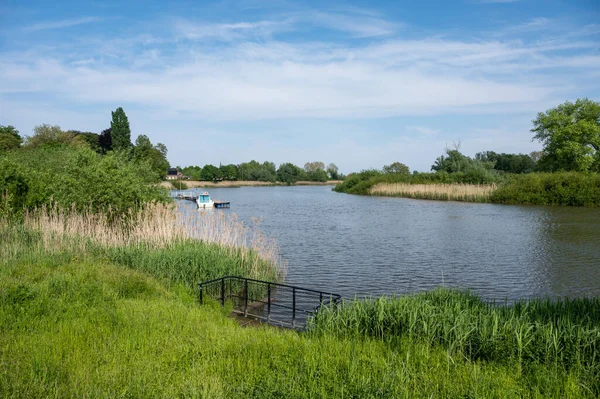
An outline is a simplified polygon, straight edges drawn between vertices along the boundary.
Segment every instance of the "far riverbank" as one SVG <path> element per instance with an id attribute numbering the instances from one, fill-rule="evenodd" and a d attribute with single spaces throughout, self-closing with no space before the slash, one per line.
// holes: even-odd
<path id="1" fill-rule="evenodd" d="M 272 182 L 250 181 L 223 181 L 215 183 L 216 182 L 202 181 L 191 181 L 182 181 L 181 187 L 184 189 L 191 188 L 205 187 L 208 188 L 233 188 L 247 186 L 287 186 L 287 184 L 279 182 L 274 183 Z M 300 186 L 334 186 L 344 182 L 341 180 L 332 180 L 325 182 L 303 181 L 299 181 L 291 185 Z M 175 181 L 164 181 L 160 184 L 167 189 L 179 189 L 179 180 Z"/>

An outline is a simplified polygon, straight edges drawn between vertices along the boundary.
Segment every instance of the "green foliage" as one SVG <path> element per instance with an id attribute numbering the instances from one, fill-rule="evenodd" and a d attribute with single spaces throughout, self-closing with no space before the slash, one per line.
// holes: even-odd
<path id="1" fill-rule="evenodd" d="M 25 204 L 26 199 L 29 188 L 26 176 L 19 163 L 6 159 L 0 159 L 0 218 L 12 220 L 19 217 Z"/>
<path id="2" fill-rule="evenodd" d="M 163 154 L 159 145 L 153 146 L 149 138 L 144 135 L 139 135 L 136 141 L 133 151 L 133 160 L 136 162 L 152 171 L 158 178 L 164 178 L 170 165 L 166 157 L 166 146 Z"/>
<path id="3" fill-rule="evenodd" d="M 109 128 L 102 131 L 98 138 L 99 145 L 101 148 L 101 154 L 105 154 L 112 150 L 112 145 L 111 128 Z"/>
<path id="4" fill-rule="evenodd" d="M 238 166 L 238 175 L 239 179 L 244 180 L 256 181 L 273 182 L 277 181 L 277 176 L 275 164 L 271 162 L 266 161 L 261 164 L 254 160 L 247 163 L 243 163 Z"/>
<path id="5" fill-rule="evenodd" d="M 11 125 L 5 126 L 0 124 L 0 155 L 2 153 L 20 148 L 23 141 L 22 137 L 19 135 L 19 131 Z"/>
<path id="6" fill-rule="evenodd" d="M 319 313 L 314 320 L 314 330 L 320 334 L 331 334 L 348 339 L 355 337 L 371 337 L 383 340 L 393 345 L 399 340 L 408 339 L 434 346 L 442 346 L 453 356 L 466 356 L 469 360 L 492 362 L 497 364 L 514 365 L 527 376 L 532 377 L 543 367 L 551 368 L 564 377 L 571 373 L 577 373 L 581 378 L 580 382 L 591 395 L 600 395 L 600 328 L 597 322 L 600 318 L 600 298 L 557 301 L 541 300 L 523 301 L 510 306 L 498 306 L 482 302 L 477 296 L 467 293 L 449 290 L 438 290 L 405 297 L 381 298 L 348 303 L 334 310 L 329 309 Z"/>
<path id="7" fill-rule="evenodd" d="M 53 203 L 67 209 L 73 207 L 78 210 L 106 211 L 110 208 L 116 214 L 127 212 L 129 208 L 137 208 L 147 202 L 155 200 L 169 201 L 167 190 L 152 184 L 157 182 L 157 176 L 142 165 L 130 162 L 120 154 L 99 155 L 87 147 L 75 148 L 65 145 L 55 145 L 24 149 L 8 154 L 0 165 L 4 177 L 0 182 L 0 192 L 8 191 L 14 195 L 18 195 L 18 199 L 13 196 L 13 204 L 32 208 Z M 15 181 L 19 181 L 19 189 L 14 188 Z M 19 165 L 19 169 L 15 169 L 13 165 Z"/>
<path id="8" fill-rule="evenodd" d="M 65 133 L 74 135 L 76 137 L 80 138 L 83 142 L 87 143 L 92 150 L 98 153 L 102 153 L 102 148 L 99 140 L 100 136 L 98 134 L 90 132 L 82 132 L 75 130 L 70 130 Z"/>
<path id="9" fill-rule="evenodd" d="M 222 178 L 222 173 L 220 169 L 213 165 L 207 164 L 202 169 L 200 175 L 200 180 L 209 181 L 213 181 L 213 180 Z"/>
<path id="10" fill-rule="evenodd" d="M 86 140 L 81 136 L 73 132 L 65 132 L 61 130 L 60 126 L 54 125 L 43 124 L 35 127 L 33 136 L 26 137 L 25 146 L 31 148 L 35 148 L 45 146 L 56 146 L 69 145 L 69 146 L 81 148 L 86 146 Z"/>
<path id="11" fill-rule="evenodd" d="M 330 163 L 327 167 L 327 172 L 332 180 L 338 180 L 340 177 L 339 170 L 337 166 L 333 163 Z"/>
<path id="12" fill-rule="evenodd" d="M 124 150 L 128 150 L 131 146 L 131 132 L 127 116 L 122 108 L 118 107 L 115 111 L 111 112 L 112 116 L 111 127 L 111 141 L 112 149 L 118 151 Z"/>
<path id="13" fill-rule="evenodd" d="M 383 167 L 383 171 L 384 173 L 393 174 L 398 174 L 409 175 L 410 173 L 410 169 L 405 164 L 398 162 L 394 162 L 393 164 L 387 165 Z"/>
<path id="14" fill-rule="evenodd" d="M 354 173 L 347 176 L 342 183 L 337 184 L 333 189 L 334 191 L 352 194 L 368 194 L 369 189 L 375 184 L 382 181 L 385 179 L 380 171 L 373 169 L 363 170 L 358 173 Z"/>
<path id="15" fill-rule="evenodd" d="M 530 155 L 520 154 L 509 154 L 503 153 L 499 154 L 492 151 L 488 151 L 484 152 L 476 153 L 475 160 L 487 163 L 493 163 L 495 170 L 509 173 L 520 174 L 533 172 L 536 168 L 536 163 Z"/>
<path id="16" fill-rule="evenodd" d="M 277 171 L 277 178 L 280 182 L 288 184 L 288 185 L 293 184 L 300 180 L 302 180 L 305 175 L 303 170 L 297 166 L 291 163 L 285 163 L 280 165 Z"/>
<path id="17" fill-rule="evenodd" d="M 539 113 L 533 123 L 535 127 L 531 130 L 534 134 L 534 139 L 544 143 L 543 154 L 539 162 L 540 171 L 593 171 L 600 172 L 600 103 L 585 99 L 578 99 L 575 103 L 567 102 L 543 113 Z"/>
<path id="18" fill-rule="evenodd" d="M 221 173 L 224 180 L 237 180 L 238 178 L 238 168 L 237 166 L 233 164 L 228 164 L 230 165 L 224 165 L 220 166 Z"/>
<path id="19" fill-rule="evenodd" d="M 585 206 L 600 206 L 600 174 L 589 173 L 563 172 L 561 173 L 535 173 L 524 175 L 514 175 L 504 184 L 494 191 L 491 198 L 492 202 L 500 203 L 515 204 L 558 205 Z"/>
<path id="20" fill-rule="evenodd" d="M 203 255 L 199 243 L 188 249 L 185 244 L 150 253 L 132 247 L 106 256 L 102 251 L 84 258 L 65 248 L 56 248 L 55 253 L 42 253 L 40 237 L 31 231 L 0 230 L 0 397 L 106 397 L 303 398 L 307 397 L 404 398 L 459 397 L 463 398 L 592 397 L 598 396 L 597 360 L 585 369 L 598 342 L 588 321 L 598 318 L 595 301 L 571 301 L 563 306 L 525 306 L 512 308 L 514 323 L 499 315 L 497 324 L 510 330 L 495 329 L 495 311 L 488 317 L 477 298 L 461 294 L 443 295 L 439 292 L 407 300 L 405 306 L 377 304 L 360 323 L 341 317 L 306 334 L 272 328 L 242 328 L 217 305 L 198 306 L 195 292 L 186 284 L 176 283 L 194 275 L 193 263 L 211 274 L 212 262 L 220 262 L 216 268 L 236 265 L 223 254 Z M 517 353 L 504 359 L 478 357 L 473 350 L 483 348 L 479 353 Z M 450 340 L 430 340 L 442 331 Z M 381 339 L 378 330 L 389 331 L 391 339 Z M 373 327 L 374 334 L 364 334 L 366 324 Z M 555 323 L 558 329 L 536 328 Z M 526 320 L 533 320 L 536 327 L 530 330 Z M 585 343 L 578 358 L 572 355 Z M 504 344 L 492 332 L 508 339 Z M 552 362 L 562 358 L 571 363 Z M 179 276 L 179 263 L 185 271 Z M 489 338 L 479 343 L 476 337 Z M 528 341 L 535 336 L 535 345 Z"/>

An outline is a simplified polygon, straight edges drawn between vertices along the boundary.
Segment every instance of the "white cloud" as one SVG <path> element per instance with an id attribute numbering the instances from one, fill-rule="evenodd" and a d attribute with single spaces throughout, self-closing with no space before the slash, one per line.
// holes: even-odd
<path id="1" fill-rule="evenodd" d="M 30 32 L 44 30 L 60 29 L 89 23 L 94 22 L 100 19 L 96 17 L 81 17 L 79 18 L 67 19 L 56 21 L 41 22 L 30 25 L 23 29 Z"/>

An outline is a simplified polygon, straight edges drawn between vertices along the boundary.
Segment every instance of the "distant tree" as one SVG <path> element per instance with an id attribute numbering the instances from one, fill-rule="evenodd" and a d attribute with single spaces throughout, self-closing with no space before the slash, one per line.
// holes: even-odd
<path id="1" fill-rule="evenodd" d="M 328 179 L 328 175 L 326 171 L 322 169 L 317 169 L 317 170 L 305 173 L 306 179 L 306 180 L 311 181 L 322 182 L 326 182 Z"/>
<path id="2" fill-rule="evenodd" d="M 20 148 L 23 141 L 22 137 L 19 135 L 19 131 L 11 125 L 5 126 L 0 124 L 0 153 Z"/>
<path id="3" fill-rule="evenodd" d="M 75 130 L 70 130 L 66 133 L 72 134 L 80 138 L 88 144 L 91 149 L 98 153 L 102 153 L 102 149 L 100 145 L 99 139 L 99 135 L 95 133 L 89 132 L 83 132 Z"/>
<path id="4" fill-rule="evenodd" d="M 233 164 L 228 164 L 230 165 L 223 165 L 220 167 L 223 177 L 224 180 L 237 180 L 238 176 L 238 168 L 237 166 Z"/>
<path id="5" fill-rule="evenodd" d="M 183 175 L 187 176 L 192 180 L 201 180 L 201 174 L 202 168 L 199 166 L 189 166 L 182 168 L 178 166 L 177 169 L 180 170 Z"/>
<path id="6" fill-rule="evenodd" d="M 566 102 L 543 113 L 539 113 L 533 123 L 534 140 L 540 141 L 543 145 L 542 155 L 538 163 L 539 169 L 547 171 L 600 171 L 600 103 L 586 99 L 579 99 L 574 103 Z"/>
<path id="7" fill-rule="evenodd" d="M 529 173 L 535 170 L 536 165 L 532 158 L 528 155 L 522 154 L 511 154 L 503 153 L 499 154 L 492 151 L 488 151 L 475 154 L 475 159 L 486 164 L 493 165 L 494 170 L 510 173 L 518 174 Z"/>
<path id="8" fill-rule="evenodd" d="M 438 172 L 443 171 L 450 173 L 463 172 L 469 168 L 472 163 L 472 159 L 467 156 L 463 155 L 460 151 L 460 143 L 455 143 L 453 148 L 446 147 L 445 151 L 447 155 L 443 155 L 437 158 L 435 162 L 431 167 L 431 170 Z"/>
<path id="9" fill-rule="evenodd" d="M 211 181 L 217 178 L 222 178 L 222 174 L 219 168 L 213 165 L 209 164 L 208 164 L 203 167 L 201 172 L 200 175 L 200 179 L 206 181 Z"/>
<path id="10" fill-rule="evenodd" d="M 111 128 L 110 128 L 103 130 L 99 136 L 99 145 L 101 148 L 101 152 L 104 154 L 112 150 L 112 145 Z"/>
<path id="11" fill-rule="evenodd" d="M 164 152 L 164 156 L 162 151 L 158 149 L 159 145 L 153 146 L 149 138 L 145 135 L 138 135 L 133 151 L 133 160 L 139 163 L 144 163 L 155 173 L 162 178 L 164 178 L 170 165 L 166 157 L 166 146 Z M 165 145 L 160 144 L 161 148 Z"/>
<path id="12" fill-rule="evenodd" d="M 75 147 L 82 147 L 87 145 L 84 139 L 76 134 L 69 132 L 65 132 L 61 130 L 60 126 L 54 125 L 43 124 L 35 127 L 33 135 L 26 137 L 25 144 L 26 146 L 35 148 L 47 145 L 69 145 Z"/>
<path id="13" fill-rule="evenodd" d="M 131 133 L 129 124 L 128 119 L 123 109 L 120 107 L 113 111 L 112 114 L 111 128 L 112 150 L 123 150 L 131 148 Z"/>
<path id="14" fill-rule="evenodd" d="M 277 173 L 277 179 L 281 182 L 286 183 L 289 185 L 301 180 L 304 175 L 304 171 L 299 167 L 291 163 L 284 163 L 278 168 Z"/>
<path id="15" fill-rule="evenodd" d="M 529 154 L 529 155 L 531 159 L 532 159 L 535 164 L 537 164 L 543 153 L 540 151 L 534 151 Z"/>
<path id="16" fill-rule="evenodd" d="M 319 161 L 314 161 L 316 162 L 309 162 L 305 163 L 304 168 L 304 169 L 307 173 L 310 172 L 315 172 L 318 170 L 325 170 L 325 165 L 324 163 Z"/>
<path id="17" fill-rule="evenodd" d="M 330 163 L 327 167 L 327 171 L 329 175 L 332 180 L 338 180 L 340 176 L 339 177 L 339 172 L 338 168 L 334 163 Z"/>
<path id="18" fill-rule="evenodd" d="M 383 169 L 384 173 L 392 174 L 396 174 L 409 175 L 410 173 L 410 169 L 404 164 L 399 162 L 395 162 L 391 164 L 384 166 Z"/>

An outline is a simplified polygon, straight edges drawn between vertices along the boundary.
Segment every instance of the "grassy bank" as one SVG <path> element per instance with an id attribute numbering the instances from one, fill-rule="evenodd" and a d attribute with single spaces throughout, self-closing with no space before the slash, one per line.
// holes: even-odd
<path id="1" fill-rule="evenodd" d="M 544 379 L 548 384 L 541 394 L 558 395 L 560 390 L 553 381 L 578 380 L 583 391 L 597 396 L 600 392 L 600 298 L 583 299 L 554 302 L 538 300 L 523 302 L 508 306 L 498 306 L 481 301 L 477 296 L 457 291 L 439 290 L 405 297 L 387 298 L 347 303 L 336 311 L 329 310 L 319 314 L 315 321 L 315 330 L 322 334 L 330 334 L 347 339 L 354 337 L 370 337 L 377 338 L 394 346 L 407 340 L 424 343 L 432 347 L 442 346 L 452 358 L 456 357 L 514 367 L 531 380 Z"/>
<path id="2" fill-rule="evenodd" d="M 194 286 L 198 281 L 226 274 L 239 274 L 274 280 L 278 275 L 272 244 L 248 228 L 218 213 L 198 221 L 196 238 L 184 236 L 186 220 L 172 219 L 169 206 L 154 205 L 128 219 L 132 224 L 115 226 L 100 216 L 45 210 L 26 214 L 22 225 L 0 222 L 0 397 L 199 397 L 210 398 L 255 397 L 265 398 L 362 397 L 596 397 L 598 393 L 598 336 L 599 302 L 579 300 L 557 305 L 538 303 L 508 309 L 488 307 L 473 296 L 444 291 L 387 301 L 383 299 L 342 308 L 339 313 L 325 312 L 316 320 L 315 329 L 303 334 L 271 328 L 246 329 L 239 326 L 218 306 L 198 306 Z"/>
<path id="3" fill-rule="evenodd" d="M 361 320 L 382 333 L 346 333 L 357 330 L 345 311 L 338 316 L 330 312 L 318 321 L 318 328 L 305 334 L 269 328 L 244 329 L 231 320 L 219 306 L 198 306 L 191 282 L 202 274 L 209 275 L 219 258 L 206 254 L 207 271 L 184 273 L 202 251 L 200 246 L 187 252 L 189 243 L 173 246 L 155 246 L 153 251 L 166 251 L 153 263 L 127 243 L 131 262 L 96 249 L 107 245 L 91 241 L 87 252 L 79 253 L 81 241 L 74 246 L 67 240 L 48 242 L 49 234 L 26 227 L 18 228 L 3 226 L 0 231 L 0 397 L 199 397 L 210 398 L 255 397 L 265 398 L 346 397 L 374 398 L 403 397 L 594 397 L 599 392 L 590 379 L 595 368 L 586 373 L 578 367 L 589 361 L 590 348 L 583 350 L 578 361 L 569 347 L 568 356 L 573 362 L 565 365 L 560 361 L 534 363 L 529 359 L 536 354 L 528 349 L 524 358 L 475 357 L 468 351 L 469 345 L 448 346 L 446 341 L 429 339 L 414 326 L 411 334 L 399 334 L 406 319 L 415 326 L 437 331 L 432 323 L 437 313 L 458 315 L 454 318 L 456 334 L 463 334 L 475 326 L 460 311 L 475 298 L 457 297 L 447 303 L 443 292 L 432 293 L 430 300 L 414 299 L 419 311 L 406 306 L 403 313 L 396 308 L 380 317 L 376 312 Z M 513 352 L 514 340 L 494 344 Z M 561 343 L 575 337 L 559 335 L 565 330 L 557 329 L 554 333 Z M 524 324 L 523 338 L 530 339 L 532 326 Z"/>
<path id="4" fill-rule="evenodd" d="M 490 180 L 489 176 L 476 185 L 472 183 L 472 176 L 467 179 L 465 174 L 457 173 L 451 174 L 443 172 L 433 173 L 416 173 L 412 175 L 386 174 L 376 171 L 364 171 L 349 177 L 342 183 L 334 187 L 334 191 L 351 194 L 396 196 L 408 198 L 484 202 L 507 204 L 559 205 L 576 206 L 600 206 L 600 174 L 571 172 L 515 174 L 499 174 Z"/>
<path id="5" fill-rule="evenodd" d="M 186 180 L 183 184 L 181 189 L 194 188 L 220 188 L 218 187 L 227 188 L 234 188 L 248 186 L 287 186 L 287 184 L 278 182 L 277 183 L 256 181 L 222 181 L 217 183 L 206 181 L 196 181 Z M 292 185 L 303 186 L 309 185 L 320 186 L 328 186 L 340 184 L 342 180 L 333 180 L 325 182 L 305 181 L 298 181 Z M 164 181 L 161 185 L 166 188 L 176 190 L 180 189 L 179 186 L 179 182 Z"/>

